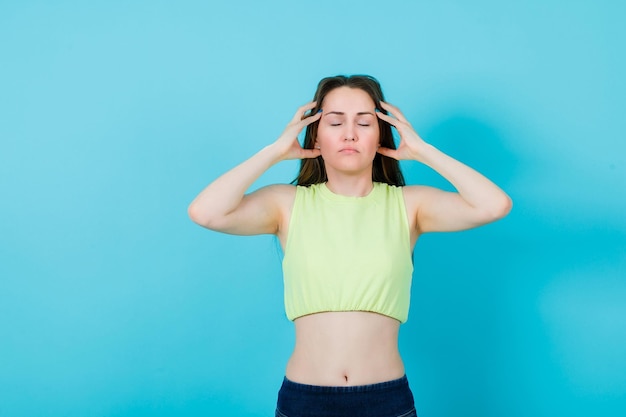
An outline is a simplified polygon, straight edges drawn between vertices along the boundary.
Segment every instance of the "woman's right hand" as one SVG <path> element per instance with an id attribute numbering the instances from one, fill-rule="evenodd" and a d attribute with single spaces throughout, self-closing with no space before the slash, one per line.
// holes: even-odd
<path id="1" fill-rule="evenodd" d="M 303 149 L 298 141 L 298 135 L 303 128 L 320 119 L 322 113 L 307 115 L 308 111 L 315 108 L 316 103 L 312 102 L 299 108 L 297 112 L 278 139 L 248 159 L 222 175 L 206 187 L 194 200 L 189 207 L 189 215 L 193 221 L 207 228 L 226 233 L 246 235 L 265 234 L 280 234 L 285 225 L 281 223 L 293 199 L 295 187 L 284 185 L 267 186 L 253 192 L 246 194 L 251 185 L 268 169 L 274 164 L 282 160 L 293 159 L 314 158 L 320 155 L 319 149 Z"/>
<path id="2" fill-rule="evenodd" d="M 321 118 L 322 114 L 321 110 L 313 115 L 306 115 L 307 111 L 312 110 L 318 104 L 314 101 L 300 107 L 279 138 L 271 145 L 275 150 L 279 156 L 280 160 L 298 159 L 315 158 L 321 155 L 320 149 L 303 149 L 298 140 L 299 133 L 308 125 L 317 121 Z"/>

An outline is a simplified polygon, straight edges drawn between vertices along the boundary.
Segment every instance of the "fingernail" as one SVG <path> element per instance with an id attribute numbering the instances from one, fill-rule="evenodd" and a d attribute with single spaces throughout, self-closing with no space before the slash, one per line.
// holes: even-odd
<path id="1" fill-rule="evenodd" d="M 375 112 L 379 112 L 381 111 L 377 108 L 376 107 Z"/>
<path id="2" fill-rule="evenodd" d="M 320 108 L 317 113 L 322 113 L 323 110 Z"/>

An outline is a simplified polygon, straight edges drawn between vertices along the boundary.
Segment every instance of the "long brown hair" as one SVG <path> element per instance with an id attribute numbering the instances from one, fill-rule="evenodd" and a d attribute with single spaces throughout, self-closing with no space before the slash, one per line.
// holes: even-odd
<path id="1" fill-rule="evenodd" d="M 373 77 L 366 75 L 357 75 L 347 76 L 339 75 L 322 79 L 319 83 L 313 99 L 317 104 L 310 114 L 315 114 L 321 107 L 325 96 L 331 91 L 340 87 L 358 88 L 364 91 L 372 98 L 377 110 L 387 114 L 380 106 L 380 101 L 385 101 L 379 82 Z M 397 186 L 404 186 L 405 182 L 397 160 L 377 153 L 373 161 L 372 181 L 381 182 Z M 320 156 L 315 158 L 302 159 L 299 174 L 292 183 L 299 185 L 307 186 L 328 181 L 323 158 Z M 391 127 L 388 123 L 379 119 L 380 146 L 394 149 L 396 148 L 393 138 Z M 303 148 L 308 149 L 313 149 L 317 134 L 319 120 L 307 126 L 305 133 Z"/>

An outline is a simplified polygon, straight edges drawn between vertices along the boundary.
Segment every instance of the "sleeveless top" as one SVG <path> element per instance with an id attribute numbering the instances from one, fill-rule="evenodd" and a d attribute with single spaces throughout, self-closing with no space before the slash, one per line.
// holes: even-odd
<path id="1" fill-rule="evenodd" d="M 382 183 L 375 183 L 372 191 L 365 197 L 352 197 L 335 194 L 324 183 L 307 186 L 297 186 L 295 199 L 291 215 L 283 261 L 284 289 L 284 298 L 287 317 L 291 320 L 313 313 L 335 311 L 363 311 L 374 312 L 394 318 L 403 323 L 408 319 L 411 283 L 413 268 L 409 226 L 402 188 Z"/>

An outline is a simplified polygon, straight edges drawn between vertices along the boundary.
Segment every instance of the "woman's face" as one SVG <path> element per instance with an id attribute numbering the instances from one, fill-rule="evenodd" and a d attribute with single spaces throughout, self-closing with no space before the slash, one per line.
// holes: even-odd
<path id="1" fill-rule="evenodd" d="M 359 88 L 350 88 L 343 86 L 330 91 L 325 97 L 322 103 L 323 112 L 318 127 L 315 146 L 319 148 L 327 170 L 332 169 L 354 173 L 365 170 L 370 170 L 379 145 L 379 133 L 378 118 L 375 113 L 375 104 L 369 94 Z"/>

